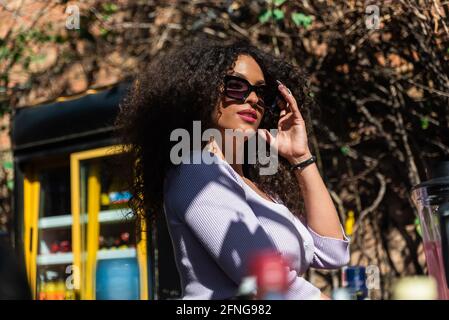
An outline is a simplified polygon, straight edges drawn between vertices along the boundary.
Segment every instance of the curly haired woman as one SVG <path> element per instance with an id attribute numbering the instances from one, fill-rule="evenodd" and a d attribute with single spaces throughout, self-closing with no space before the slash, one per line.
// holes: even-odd
<path id="1" fill-rule="evenodd" d="M 310 100 L 304 74 L 299 67 L 293 65 L 242 41 L 226 44 L 200 41 L 172 50 L 154 61 L 135 82 L 123 104 L 117 122 L 131 161 L 136 164 L 131 205 L 136 212 L 149 212 L 152 219 L 158 214 L 165 215 L 173 246 L 176 264 L 180 275 L 183 299 L 228 299 L 234 297 L 242 280 L 247 274 L 250 260 L 254 253 L 271 249 L 290 260 L 286 299 L 327 299 L 320 290 L 302 277 L 309 267 L 330 269 L 342 267 L 349 262 L 349 242 L 343 231 L 337 212 L 308 147 L 307 132 L 310 128 Z M 176 142 L 169 138 L 174 129 L 183 128 L 193 135 L 193 121 L 201 121 L 202 130 L 214 128 L 225 136 L 229 130 L 259 131 L 262 138 L 276 148 L 279 158 L 278 171 L 273 175 L 259 175 L 260 164 L 240 163 L 232 160 L 238 151 L 246 150 L 248 140 L 233 139 L 231 147 L 226 148 L 213 139 L 191 149 L 190 157 L 207 151 L 214 159 L 214 163 L 174 164 L 169 155 Z M 273 101 L 278 101 L 279 113 L 272 112 Z M 285 104 L 272 98 L 277 95 L 283 97 Z M 267 129 L 276 128 L 278 133 L 273 136 Z"/>

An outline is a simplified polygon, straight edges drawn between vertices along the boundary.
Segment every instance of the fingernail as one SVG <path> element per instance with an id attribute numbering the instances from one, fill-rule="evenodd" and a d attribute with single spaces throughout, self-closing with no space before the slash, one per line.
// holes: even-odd
<path id="1" fill-rule="evenodd" d="M 283 83 L 278 80 L 276 80 L 279 85 L 284 87 Z"/>
<path id="2" fill-rule="evenodd" d="M 292 95 L 291 91 L 287 88 L 286 88 L 289 94 Z"/>

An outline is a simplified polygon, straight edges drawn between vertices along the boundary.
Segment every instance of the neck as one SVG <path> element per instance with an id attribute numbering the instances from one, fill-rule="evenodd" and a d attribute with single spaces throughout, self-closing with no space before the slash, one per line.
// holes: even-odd
<path id="1" fill-rule="evenodd" d="M 213 138 L 207 145 L 208 150 L 212 152 L 218 156 L 223 160 L 227 161 L 234 170 L 242 177 L 244 177 L 242 161 L 237 161 L 237 157 L 239 154 L 243 155 L 244 149 L 243 143 L 239 143 L 234 137 L 231 150 L 226 150 L 223 146 L 219 146 L 217 142 Z M 223 144 L 224 146 L 224 141 Z"/>

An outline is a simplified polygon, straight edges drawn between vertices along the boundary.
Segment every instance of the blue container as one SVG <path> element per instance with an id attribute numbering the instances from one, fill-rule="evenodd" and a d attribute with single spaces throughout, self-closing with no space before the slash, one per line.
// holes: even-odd
<path id="1" fill-rule="evenodd" d="M 96 275 L 96 300 L 138 300 L 140 295 L 139 278 L 139 270 L 136 258 L 122 258 L 120 259 L 101 260 L 97 262 Z"/>
<path id="2" fill-rule="evenodd" d="M 368 290 L 366 284 L 366 272 L 365 267 L 361 266 L 350 266 L 345 269 L 346 277 L 347 287 L 357 300 L 361 300 L 365 299 L 368 295 Z"/>

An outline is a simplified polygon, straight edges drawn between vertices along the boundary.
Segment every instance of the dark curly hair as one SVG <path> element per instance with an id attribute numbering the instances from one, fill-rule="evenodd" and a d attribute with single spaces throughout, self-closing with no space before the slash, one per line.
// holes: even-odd
<path id="1" fill-rule="evenodd" d="M 227 72 L 232 70 L 239 55 L 249 55 L 258 63 L 262 70 L 267 84 L 275 86 L 275 80 L 279 79 L 291 90 L 297 101 L 310 133 L 310 112 L 312 104 L 304 71 L 299 67 L 265 52 L 242 40 L 227 44 L 205 40 L 198 40 L 186 45 L 179 45 L 153 60 L 145 69 L 141 70 L 120 106 L 120 110 L 116 122 L 119 136 L 125 148 L 127 165 L 134 164 L 134 171 L 130 184 L 130 190 L 133 196 L 130 201 L 130 208 L 142 218 L 154 218 L 163 211 L 163 184 L 165 175 L 172 164 L 170 160 L 170 149 L 176 142 L 170 141 L 170 133 L 177 128 L 183 128 L 191 133 L 193 121 L 200 120 L 202 130 L 213 127 L 212 115 L 219 102 L 220 96 L 219 89 Z M 303 204 L 299 194 L 297 183 L 288 169 L 288 162 L 280 156 L 277 174 L 270 176 L 258 176 L 258 164 L 252 165 L 244 164 L 244 174 L 257 184 L 262 190 L 279 198 L 294 214 L 300 214 Z M 260 128 L 277 128 L 278 118 L 266 111 Z"/>

